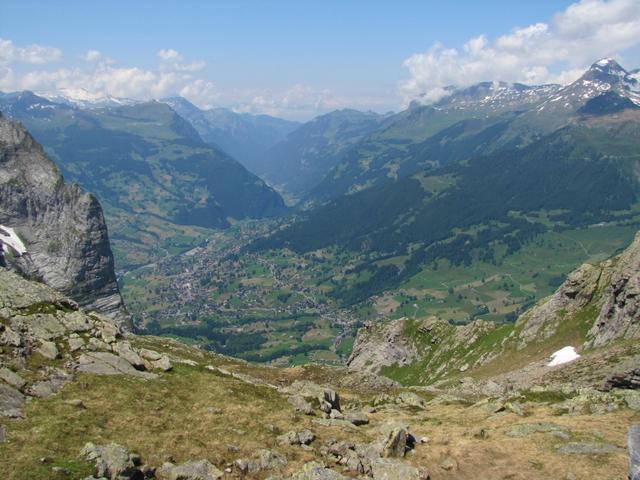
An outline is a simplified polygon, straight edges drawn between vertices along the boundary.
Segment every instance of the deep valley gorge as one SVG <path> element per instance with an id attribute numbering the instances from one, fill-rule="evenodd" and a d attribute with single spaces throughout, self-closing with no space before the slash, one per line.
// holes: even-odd
<path id="1" fill-rule="evenodd" d="M 38 44 L 19 46 L 0 38 L 0 480 L 352 480 L 525 480 L 640 479 L 640 73 L 635 41 L 613 41 L 640 22 L 640 8 L 630 0 L 580 0 L 543 22 L 493 39 L 482 35 L 448 51 L 440 43 L 403 61 L 412 78 L 395 81 L 398 100 L 391 111 L 363 86 L 342 96 L 298 84 L 278 99 L 270 76 L 290 59 L 276 38 L 290 38 L 287 28 L 253 40 L 273 63 L 260 74 L 234 77 L 234 87 L 204 79 L 212 70 L 208 47 L 222 64 L 229 59 L 217 44 L 197 45 L 206 60 L 189 62 L 183 54 L 163 46 L 157 53 L 158 70 L 116 67 L 117 61 L 94 49 L 74 57 Z M 568 20 L 580 13 L 607 31 L 594 40 Z M 254 16 L 257 3 L 246 11 L 222 2 L 199 9 Z M 123 23 L 132 53 L 142 47 Z M 61 70 L 33 70 L 57 61 L 69 66 Z M 325 70 L 324 75 L 350 72 L 355 65 Z M 358 23 L 359 43 L 370 30 Z M 83 16 L 95 28 L 102 20 Z"/>

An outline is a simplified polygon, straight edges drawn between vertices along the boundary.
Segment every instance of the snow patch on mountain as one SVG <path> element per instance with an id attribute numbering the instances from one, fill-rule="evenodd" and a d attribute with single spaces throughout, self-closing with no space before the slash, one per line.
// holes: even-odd
<path id="1" fill-rule="evenodd" d="M 574 347 L 570 346 L 567 346 L 555 352 L 551 356 L 551 361 L 546 365 L 551 367 L 560 365 L 571 362 L 581 357 L 576 351 Z"/>
<path id="2" fill-rule="evenodd" d="M 3 253 L 9 253 L 10 249 L 14 250 L 18 255 L 24 255 L 27 251 L 26 247 L 13 228 L 0 225 L 0 246 Z"/>

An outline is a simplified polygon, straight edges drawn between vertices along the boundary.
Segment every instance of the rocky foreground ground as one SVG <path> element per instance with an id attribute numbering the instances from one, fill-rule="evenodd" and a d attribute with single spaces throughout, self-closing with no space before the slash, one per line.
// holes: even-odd
<path id="1" fill-rule="evenodd" d="M 597 388 L 571 379 L 607 360 L 594 354 L 548 372 L 552 381 L 531 387 L 509 384 L 496 379 L 461 379 L 440 388 L 406 388 L 375 374 L 341 368 L 314 366 L 280 369 L 254 365 L 199 350 L 172 340 L 126 334 L 102 317 L 83 311 L 72 301 L 41 284 L 33 283 L 0 269 L 0 477 L 7 480 L 84 478 L 133 479 L 339 479 L 352 478 L 395 479 L 624 479 L 628 471 L 627 437 L 630 424 L 640 423 L 640 392 L 626 387 L 638 381 L 633 371 Z M 636 345 L 620 346 L 628 354 Z"/>

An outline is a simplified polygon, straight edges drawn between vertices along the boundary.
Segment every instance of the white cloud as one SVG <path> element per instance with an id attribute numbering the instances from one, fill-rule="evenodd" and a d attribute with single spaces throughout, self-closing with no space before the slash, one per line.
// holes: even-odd
<path id="1" fill-rule="evenodd" d="M 56 48 L 34 44 L 24 47 L 18 47 L 14 45 L 12 41 L 0 38 L 0 64 L 22 63 L 33 64 L 44 64 L 59 61 L 62 57 L 62 51 Z"/>
<path id="2" fill-rule="evenodd" d="M 404 61 L 403 66 L 408 69 L 411 78 L 401 83 L 400 89 L 406 101 L 419 97 L 430 103 L 445 95 L 443 88 L 449 85 L 463 86 L 487 80 L 517 81 L 527 83 L 567 83 L 576 79 L 591 62 L 606 56 L 618 56 L 627 49 L 640 44 L 640 2 L 636 0 L 581 0 L 556 15 L 547 23 L 539 23 L 516 29 L 491 41 L 483 34 L 466 42 L 462 49 L 448 48 L 438 42 L 424 53 L 415 54 Z"/>
<path id="3" fill-rule="evenodd" d="M 172 49 L 162 49 L 157 52 L 158 57 L 165 61 L 181 61 L 182 57 L 176 50 Z"/>
<path id="4" fill-rule="evenodd" d="M 157 52 L 157 56 L 161 59 L 161 68 L 165 70 L 169 70 L 189 72 L 194 72 L 202 70 L 206 67 L 206 62 L 202 61 L 197 61 L 190 63 L 183 63 L 183 56 L 173 49 L 162 49 Z"/>
<path id="5" fill-rule="evenodd" d="M 93 49 L 89 49 L 83 56 L 84 60 L 88 61 L 89 62 L 94 62 L 102 59 L 102 55 L 100 51 Z"/>

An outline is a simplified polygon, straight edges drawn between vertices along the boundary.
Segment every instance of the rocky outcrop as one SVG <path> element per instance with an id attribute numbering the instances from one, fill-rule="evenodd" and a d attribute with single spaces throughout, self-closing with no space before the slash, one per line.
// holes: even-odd
<path id="1" fill-rule="evenodd" d="M 21 418 L 24 414 L 24 404 L 29 397 L 47 397 L 57 393 L 79 372 L 98 375 L 127 375 L 145 380 L 158 377 L 150 370 L 165 371 L 170 368 L 171 362 L 166 355 L 146 349 L 143 354 L 156 360 L 147 360 L 133 347 L 125 336 L 125 331 L 106 317 L 82 310 L 77 303 L 42 283 L 27 280 L 13 272 L 0 267 L 0 417 Z"/>
<path id="2" fill-rule="evenodd" d="M 587 346 L 598 347 L 619 339 L 633 339 L 640 338 L 640 233 L 632 244 L 609 267 L 612 271 L 609 284 L 604 293 L 604 301 L 594 325 L 588 333 L 590 340 Z"/>
<path id="3" fill-rule="evenodd" d="M 494 352 L 491 344 L 483 345 L 484 349 L 474 349 L 476 342 L 497 328 L 494 323 L 482 320 L 477 320 L 463 326 L 454 326 L 445 321 L 433 318 L 418 320 L 403 318 L 384 324 L 370 324 L 359 330 L 352 354 L 348 361 L 349 367 L 377 372 L 384 366 L 406 367 L 421 361 L 424 379 L 435 379 L 450 371 L 463 371 L 486 362 L 493 358 Z"/>
<path id="4" fill-rule="evenodd" d="M 378 372 L 382 367 L 391 366 L 398 370 L 403 381 L 415 384 L 430 384 L 493 362 L 499 362 L 504 353 L 509 352 L 510 362 L 496 369 L 505 373 L 516 358 L 520 365 L 515 372 L 517 376 L 525 378 L 544 375 L 548 368 L 548 345 L 566 345 L 570 342 L 582 351 L 640 338 L 640 232 L 633 242 L 621 255 L 596 265 L 584 264 L 571 273 L 553 295 L 544 299 L 520 317 L 515 325 L 498 326 L 480 319 L 463 326 L 454 326 L 436 318 L 418 320 L 400 319 L 383 324 L 370 324 L 360 330 L 348 365 L 354 368 Z M 620 374 L 613 382 L 635 384 L 633 374 Z M 408 378 L 402 378 L 403 367 L 413 371 Z M 531 372 L 524 371 L 531 366 Z"/>
<path id="5" fill-rule="evenodd" d="M 27 277 L 37 279 L 72 298 L 85 308 L 102 313 L 124 327 L 131 327 L 131 321 L 125 311 L 114 273 L 114 262 L 101 206 L 95 197 L 82 191 L 78 186 L 65 184 L 60 172 L 41 147 L 21 125 L 10 121 L 0 115 L 0 225 L 14 229 L 28 252 L 23 255 L 9 253 L 5 255 L 6 264 Z"/>
<path id="6" fill-rule="evenodd" d="M 348 366 L 357 369 L 363 369 L 377 372 L 382 366 L 399 365 L 405 365 L 411 363 L 418 358 L 418 352 L 411 339 L 404 334 L 404 317 L 390 322 L 382 326 L 377 324 L 369 323 L 359 330 L 351 355 L 347 362 Z"/>

